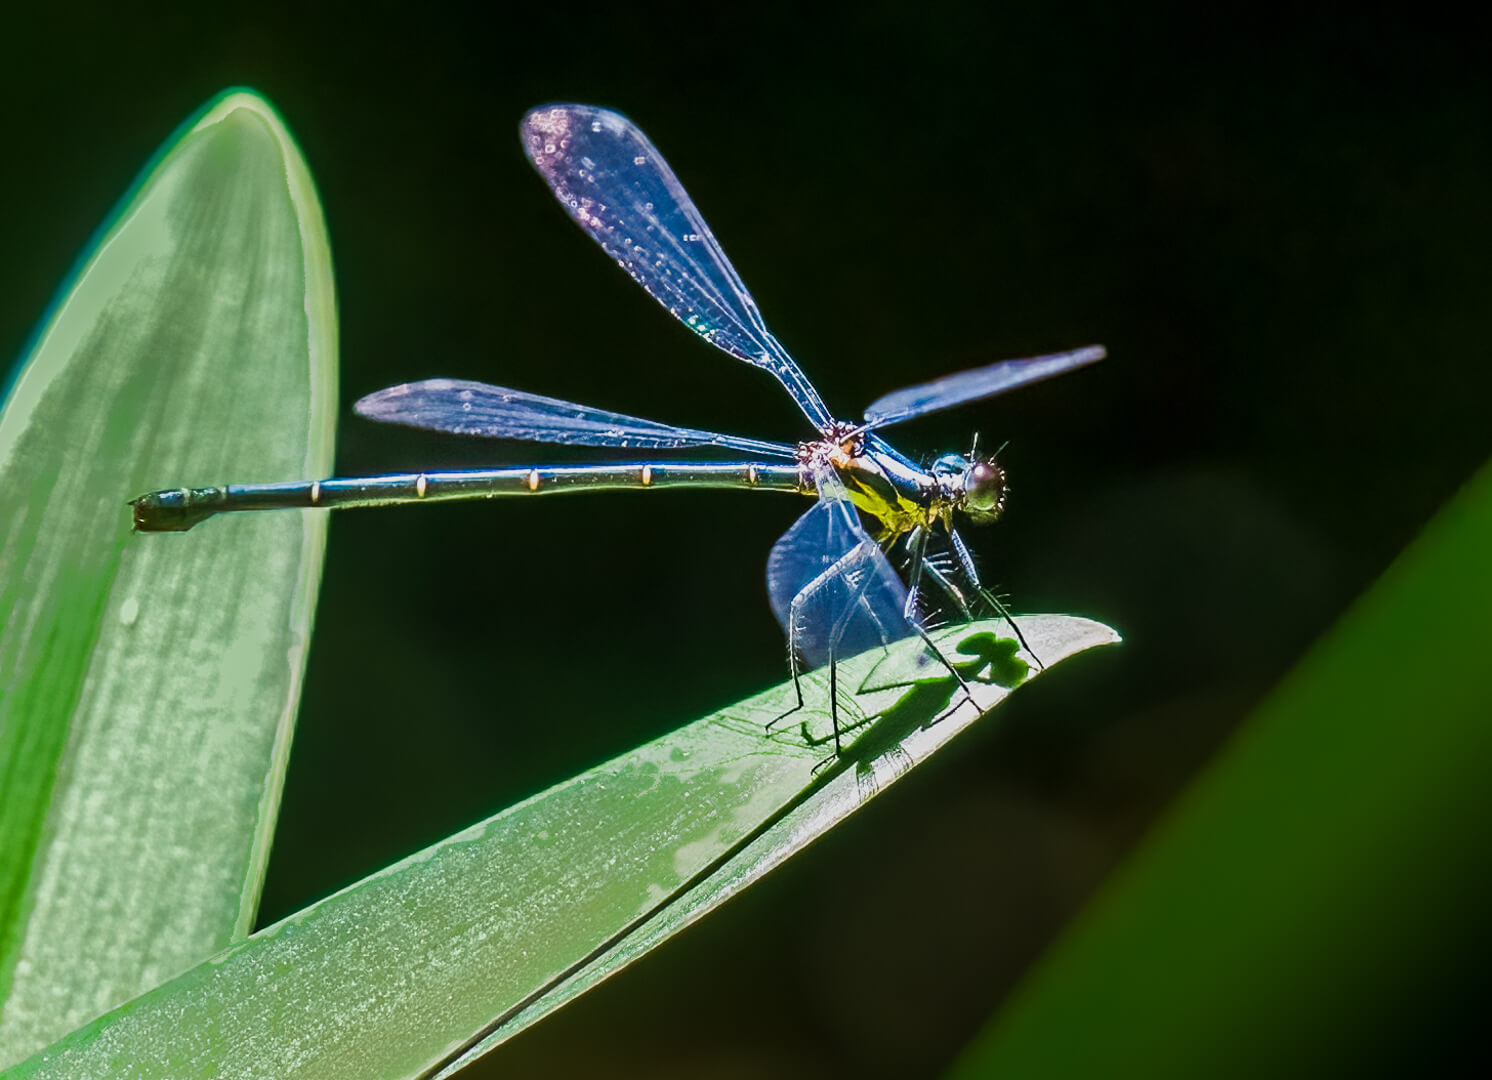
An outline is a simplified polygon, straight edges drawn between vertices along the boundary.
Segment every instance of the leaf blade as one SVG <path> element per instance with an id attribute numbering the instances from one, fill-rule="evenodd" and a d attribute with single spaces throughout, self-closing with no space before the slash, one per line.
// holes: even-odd
<path id="1" fill-rule="evenodd" d="M 277 804 L 324 548 L 325 522 L 295 516 L 177 547 L 130 535 L 125 498 L 208 471 L 234 477 L 319 475 L 330 463 L 335 370 L 335 316 L 326 233 L 305 166 L 278 117 L 261 98 L 241 91 L 220 96 L 173 137 L 127 197 L 38 337 L 0 418 L 0 605 L 11 614 L 0 630 L 0 838 L 0 1062 L 9 1061 L 222 947 L 250 928 Z M 234 584 L 250 579 L 266 585 L 234 604 Z"/>
<path id="2" fill-rule="evenodd" d="M 830 746 L 826 739 L 822 672 L 807 686 L 809 727 L 790 725 L 768 738 L 761 727 L 795 700 L 791 683 L 725 709 L 542 793 L 285 920 L 56 1044 L 15 1071 L 18 1076 L 149 1076 L 408 1077 L 429 1075 L 478 1039 L 472 1059 L 688 924 L 806 844 L 978 717 L 969 706 L 933 724 L 953 698 L 952 682 L 940 668 L 904 663 L 920 646 L 913 641 L 843 662 L 840 686 L 856 686 L 858 705 L 883 719 L 862 728 L 858 748 L 868 772 L 848 764 L 814 773 Z M 1118 639 L 1108 628 L 1084 620 L 1023 616 L 1022 628 L 1049 668 L 1064 656 Z M 1004 699 L 1010 689 L 994 680 L 973 683 L 984 709 Z M 1013 684 L 1023 675 L 1020 663 L 1009 656 L 987 666 Z M 958 641 L 993 635 L 994 623 L 960 628 Z M 493 1032 L 494 1017 L 511 1020 Z"/>

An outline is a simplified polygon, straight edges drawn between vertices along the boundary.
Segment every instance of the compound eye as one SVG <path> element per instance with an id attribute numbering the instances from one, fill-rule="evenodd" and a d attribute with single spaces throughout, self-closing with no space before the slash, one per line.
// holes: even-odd
<path id="1" fill-rule="evenodd" d="M 988 516 L 998 515 L 1003 507 L 1006 479 L 1003 469 L 993 462 L 978 462 L 965 473 L 964 486 L 966 497 L 965 505 L 967 510 L 975 515 Z"/>

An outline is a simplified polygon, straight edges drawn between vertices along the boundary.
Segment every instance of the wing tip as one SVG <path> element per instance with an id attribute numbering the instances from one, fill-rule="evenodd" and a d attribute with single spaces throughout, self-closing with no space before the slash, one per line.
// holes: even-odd
<path id="1" fill-rule="evenodd" d="M 614 135 L 632 126 L 627 118 L 619 112 L 599 106 L 565 102 L 555 102 L 534 107 L 528 110 L 520 123 L 520 132 L 526 146 L 532 145 L 531 138 L 548 137 L 563 137 L 572 131 L 577 120 L 589 120 L 603 125 L 605 129 Z"/>
<path id="2" fill-rule="evenodd" d="M 512 393 L 505 390 L 469 380 L 436 377 L 392 386 L 367 394 L 354 403 L 354 411 L 359 415 L 372 419 L 384 419 L 397 412 L 402 412 L 404 399 L 420 394 L 434 394 L 441 395 L 453 392 L 496 391 L 500 393 Z"/>
<path id="3" fill-rule="evenodd" d="M 382 419 L 394 410 L 391 403 L 408 396 L 424 383 L 404 383 L 378 390 L 363 396 L 354 403 L 353 409 L 356 414 L 371 419 Z"/>
<path id="4" fill-rule="evenodd" d="M 1107 350 L 1103 345 L 1090 345 L 1067 351 L 996 362 L 985 367 L 956 373 L 931 382 L 894 391 L 872 402 L 863 413 L 865 427 L 869 429 L 879 428 L 931 412 L 1003 394 L 1011 390 L 1060 375 L 1106 358 Z M 1001 373 L 1010 375 L 1005 380 L 960 393 L 947 393 L 950 386 Z"/>

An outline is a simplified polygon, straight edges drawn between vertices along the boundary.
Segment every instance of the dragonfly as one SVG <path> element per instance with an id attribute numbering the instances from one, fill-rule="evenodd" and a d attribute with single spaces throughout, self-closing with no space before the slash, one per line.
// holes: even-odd
<path id="1" fill-rule="evenodd" d="M 647 459 L 594 464 L 510 467 L 161 490 L 132 499 L 134 528 L 141 532 L 184 531 L 221 512 L 288 508 L 344 508 L 615 489 L 728 488 L 792 493 L 816 500 L 774 545 L 766 562 L 769 603 L 785 633 L 797 703 L 784 717 L 804 707 L 801 674 L 827 665 L 836 757 L 842 752 L 836 673 L 838 659 L 916 635 L 968 695 L 969 685 L 929 637 L 933 610 L 950 606 L 966 621 L 985 609 L 1008 621 L 1027 653 L 1034 656 L 1002 601 L 983 584 L 958 525 L 992 523 L 1005 511 L 1009 483 L 997 455 L 947 453 L 922 466 L 895 450 L 879 433 L 892 425 L 995 395 L 1093 363 L 1106 355 L 1101 346 L 1001 362 L 897 390 L 872 402 L 858 422 L 837 419 L 794 359 L 769 331 L 753 298 L 671 168 L 639 127 L 617 112 L 580 104 L 552 104 L 529 111 L 519 128 L 528 159 L 570 217 L 668 312 L 720 351 L 772 374 L 802 412 L 813 434 L 798 443 L 773 442 L 667 424 L 466 379 L 435 378 L 390 387 L 359 399 L 354 410 L 365 418 L 451 433 L 552 444 L 662 451 L 708 448 L 738 456 L 732 460 Z"/>

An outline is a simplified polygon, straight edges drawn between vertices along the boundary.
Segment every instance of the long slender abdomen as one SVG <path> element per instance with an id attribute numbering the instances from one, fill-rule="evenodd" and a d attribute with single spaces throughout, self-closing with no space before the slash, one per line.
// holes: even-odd
<path id="1" fill-rule="evenodd" d="M 348 508 L 582 491 L 673 487 L 755 489 L 813 494 L 812 480 L 799 466 L 733 462 L 707 463 L 628 463 L 615 465 L 531 467 L 403 474 L 364 478 L 336 478 L 319 481 L 160 490 L 132 500 L 134 528 L 142 532 L 186 531 L 214 514 L 233 511 L 300 508 Z"/>

